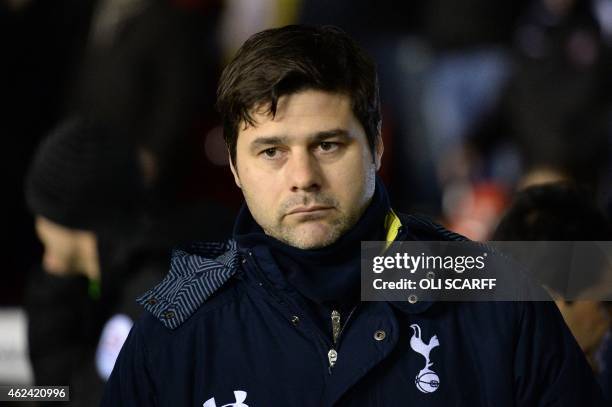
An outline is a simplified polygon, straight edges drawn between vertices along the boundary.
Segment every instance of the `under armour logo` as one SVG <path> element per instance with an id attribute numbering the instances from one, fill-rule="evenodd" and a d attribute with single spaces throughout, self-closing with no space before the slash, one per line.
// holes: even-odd
<path id="1" fill-rule="evenodd" d="M 226 404 L 219 407 L 250 407 L 242 402 L 246 401 L 247 392 L 239 390 L 234 391 L 235 403 Z M 214 397 L 204 402 L 203 407 L 217 407 Z"/>
<path id="2" fill-rule="evenodd" d="M 434 364 L 430 361 L 429 357 L 431 350 L 439 345 L 438 337 L 435 334 L 426 345 L 421 338 L 421 329 L 416 323 L 409 326 L 413 329 L 414 333 L 410 340 L 410 347 L 416 352 L 425 357 L 425 366 L 417 375 L 415 381 L 416 386 L 421 392 L 426 393 L 434 392 L 438 388 L 440 383 L 439 378 L 435 372 L 429 368 Z"/>

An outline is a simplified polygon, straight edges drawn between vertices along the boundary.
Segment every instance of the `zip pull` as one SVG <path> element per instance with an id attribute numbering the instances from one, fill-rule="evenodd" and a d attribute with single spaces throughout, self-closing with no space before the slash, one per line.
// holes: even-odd
<path id="1" fill-rule="evenodd" d="M 332 350 L 331 348 L 328 353 L 329 369 L 331 375 L 331 369 L 334 367 L 337 360 L 338 354 L 336 350 L 332 348 Z"/>

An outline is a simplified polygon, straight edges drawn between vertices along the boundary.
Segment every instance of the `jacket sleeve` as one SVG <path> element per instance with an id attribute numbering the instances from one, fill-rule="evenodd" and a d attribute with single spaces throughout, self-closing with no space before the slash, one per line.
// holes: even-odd
<path id="1" fill-rule="evenodd" d="M 585 357 L 565 323 L 553 301 L 520 303 L 519 335 L 516 344 L 514 365 L 516 393 L 516 406 L 604 406 L 603 394 Z"/>
<path id="2" fill-rule="evenodd" d="M 116 407 L 157 406 L 158 404 L 156 399 L 154 385 L 148 360 L 143 331 L 143 326 L 144 318 L 141 318 L 132 328 L 120 352 L 110 377 L 106 385 L 101 404 L 102 407 Z"/>

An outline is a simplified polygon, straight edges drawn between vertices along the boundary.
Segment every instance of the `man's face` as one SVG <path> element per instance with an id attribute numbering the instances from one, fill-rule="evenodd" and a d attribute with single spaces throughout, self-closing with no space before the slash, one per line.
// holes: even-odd
<path id="1" fill-rule="evenodd" d="M 237 185 L 241 188 L 250 211 L 254 218 L 267 234 L 290 245 L 303 249 L 312 249 L 327 246 L 334 242 L 357 222 L 373 196 L 375 185 L 375 172 L 379 168 L 383 150 L 382 141 L 378 140 L 374 159 L 370 150 L 364 129 L 352 112 L 350 98 L 346 95 L 313 90 L 306 90 L 279 98 L 275 117 L 265 113 L 265 106 L 252 113 L 256 126 L 240 127 L 236 150 L 236 165 L 232 167 Z"/>
<path id="2" fill-rule="evenodd" d="M 41 216 L 36 216 L 35 226 L 37 234 L 44 247 L 43 266 L 46 272 L 60 276 L 83 274 L 91 278 L 97 278 L 99 271 L 97 265 L 98 260 L 96 238 L 93 232 L 80 230 L 76 230 L 65 227 L 49 220 Z"/>

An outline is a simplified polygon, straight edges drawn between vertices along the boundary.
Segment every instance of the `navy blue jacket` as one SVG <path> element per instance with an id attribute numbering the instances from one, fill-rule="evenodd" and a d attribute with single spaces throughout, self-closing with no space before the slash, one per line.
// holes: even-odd
<path id="1" fill-rule="evenodd" d="M 323 332 L 309 317 L 298 294 L 270 264 L 263 264 L 253 253 L 241 252 L 232 241 L 225 244 L 196 244 L 188 251 L 177 250 L 173 255 L 170 273 L 163 282 L 139 299 L 148 312 L 135 324 L 120 354 L 105 391 L 102 406 L 249 406 L 497 406 L 603 406 L 601 392 L 583 355 L 552 302 L 513 302 L 413 303 L 363 302 L 354 310 L 334 348 L 331 332 Z M 398 240 L 457 240 L 461 237 L 419 217 L 402 216 Z M 337 349 L 337 360 L 333 368 L 329 367 L 329 349 Z"/>

